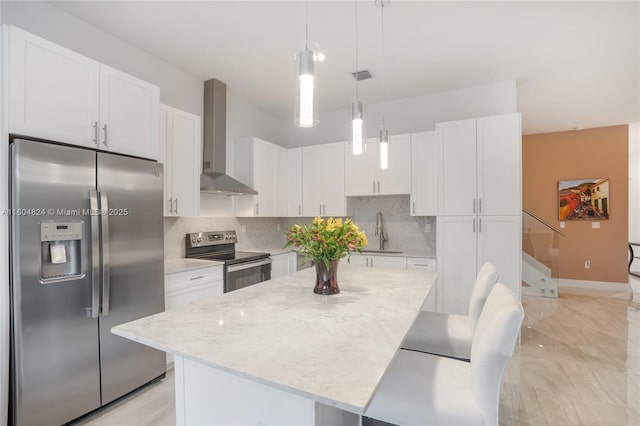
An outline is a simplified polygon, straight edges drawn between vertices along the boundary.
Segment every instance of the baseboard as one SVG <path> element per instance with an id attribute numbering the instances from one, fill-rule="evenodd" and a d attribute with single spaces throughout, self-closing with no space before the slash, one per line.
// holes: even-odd
<path id="1" fill-rule="evenodd" d="M 628 283 L 623 283 L 604 281 L 572 280 L 564 278 L 560 278 L 558 294 L 565 293 L 570 293 L 589 294 L 590 292 L 594 295 L 598 295 L 625 298 L 623 299 L 631 298 L 633 291 Z"/>

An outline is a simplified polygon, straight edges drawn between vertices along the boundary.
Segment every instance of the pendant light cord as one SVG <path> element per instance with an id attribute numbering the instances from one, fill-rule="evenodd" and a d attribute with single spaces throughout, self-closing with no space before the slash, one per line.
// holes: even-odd
<path id="1" fill-rule="evenodd" d="M 383 111 L 382 116 L 382 125 L 385 129 L 385 109 L 384 104 L 386 96 L 386 80 L 385 57 L 385 47 L 384 24 L 384 0 L 381 0 L 381 34 L 382 56 L 382 83 L 383 87 L 382 106 Z"/>
<path id="2" fill-rule="evenodd" d="M 358 0 L 355 0 L 355 61 L 356 69 L 355 73 L 356 83 L 356 101 L 360 100 L 359 99 L 358 86 L 359 86 L 358 53 Z"/>
<path id="3" fill-rule="evenodd" d="M 307 0 L 306 5 L 306 11 L 305 30 L 305 49 L 308 49 L 308 14 L 309 4 L 309 0 Z"/>

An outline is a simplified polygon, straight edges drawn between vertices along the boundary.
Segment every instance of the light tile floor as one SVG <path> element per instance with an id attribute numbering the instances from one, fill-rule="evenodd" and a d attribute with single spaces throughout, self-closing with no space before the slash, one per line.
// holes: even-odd
<path id="1" fill-rule="evenodd" d="M 504 378 L 500 404 L 500 424 L 505 425 L 633 425 L 640 426 L 640 293 L 635 293 L 632 301 L 624 294 L 614 294 L 603 292 L 580 291 L 570 293 L 562 291 L 558 299 L 523 297 L 523 304 L 526 314 L 522 329 L 521 344 L 517 346 Z M 94 415 L 82 420 L 79 424 L 92 426 L 175 425 L 174 382 L 171 370 L 165 379 Z M 634 290 L 640 290 L 640 280 L 631 277 Z"/>

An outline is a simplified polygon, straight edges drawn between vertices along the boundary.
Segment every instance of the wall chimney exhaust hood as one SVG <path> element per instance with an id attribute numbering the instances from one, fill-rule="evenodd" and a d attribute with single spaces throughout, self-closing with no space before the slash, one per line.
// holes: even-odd
<path id="1" fill-rule="evenodd" d="M 226 84 L 216 79 L 211 79 L 204 82 L 204 129 L 203 152 L 203 172 L 200 177 L 200 191 L 205 193 L 221 195 L 257 195 L 258 192 L 226 174 Z"/>

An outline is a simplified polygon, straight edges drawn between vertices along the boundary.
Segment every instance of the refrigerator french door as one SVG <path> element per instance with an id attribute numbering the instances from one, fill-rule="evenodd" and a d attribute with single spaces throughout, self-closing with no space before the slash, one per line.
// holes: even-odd
<path id="1" fill-rule="evenodd" d="M 11 172 L 11 346 L 11 400 L 10 413 L 13 423 L 19 425 L 49 425 L 66 423 L 116 399 L 165 374 L 165 354 L 111 334 L 110 329 L 115 325 L 164 311 L 162 192 L 162 166 L 154 162 L 83 149 L 26 140 L 14 140 L 10 146 Z"/>

